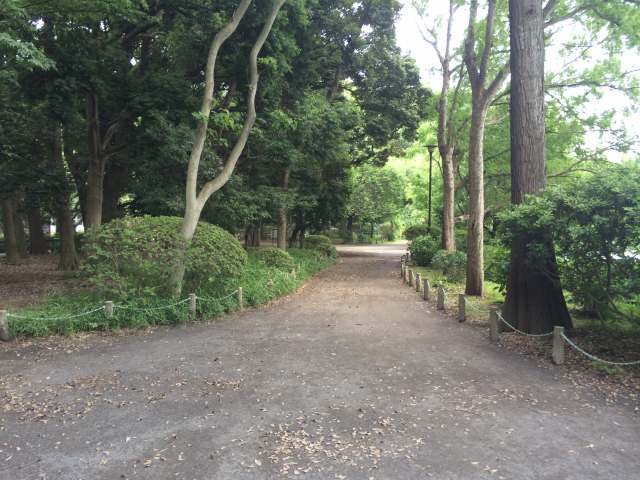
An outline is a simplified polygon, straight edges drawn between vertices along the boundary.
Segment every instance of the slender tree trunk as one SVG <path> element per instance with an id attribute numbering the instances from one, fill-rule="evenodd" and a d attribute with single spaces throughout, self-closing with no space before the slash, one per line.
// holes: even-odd
<path id="1" fill-rule="evenodd" d="M 470 130 L 469 153 L 469 198 L 470 204 L 468 225 L 467 246 L 466 295 L 483 295 L 484 271 L 483 253 L 484 217 L 484 187 L 483 174 L 484 170 L 483 151 L 484 130 L 487 106 L 480 101 L 476 101 L 473 107 Z"/>
<path id="2" fill-rule="evenodd" d="M 15 210 L 13 201 L 9 199 L 5 199 L 1 201 L 2 205 L 3 229 L 5 245 L 6 259 L 8 264 L 15 265 L 19 263 L 20 257 L 16 235 L 15 214 Z"/>
<path id="3" fill-rule="evenodd" d="M 442 158 L 443 174 L 443 218 L 441 239 L 442 241 L 442 249 L 451 252 L 456 251 L 455 236 L 455 218 L 454 214 L 455 200 L 455 182 L 453 156 L 454 152 L 452 148 L 445 148 Z"/>
<path id="4" fill-rule="evenodd" d="M 22 258 L 27 258 L 29 254 L 28 250 L 27 237 L 25 231 L 25 224 L 23 215 L 17 212 L 17 209 L 14 216 L 15 220 L 16 239 L 19 253 Z"/>
<path id="5" fill-rule="evenodd" d="M 32 255 L 40 255 L 48 253 L 49 245 L 43 231 L 43 226 L 44 222 L 39 207 L 34 207 L 28 210 L 27 215 L 29 227 L 29 244 Z"/>
<path id="6" fill-rule="evenodd" d="M 117 163 L 109 162 L 108 171 L 104 177 L 102 215 L 102 221 L 106 223 L 116 218 L 122 217 L 124 213 L 120 205 L 120 199 L 126 187 L 126 183 L 128 176 L 128 172 L 127 168 Z"/>
<path id="7" fill-rule="evenodd" d="M 511 167 L 512 203 L 518 204 L 524 201 L 526 195 L 537 195 L 544 189 L 546 181 L 544 103 L 544 59 L 543 10 L 541 0 L 509 0 L 509 5 L 512 83 L 510 99 L 511 131 Z M 547 333 L 555 324 L 571 328 L 571 321 L 562 291 L 552 242 L 549 233 L 532 228 L 527 234 L 513 240 L 504 311 L 505 319 L 522 330 L 531 333 Z M 531 247 L 546 247 L 547 257 L 535 263 L 530 261 Z"/>
<path id="8" fill-rule="evenodd" d="M 87 177 L 86 198 L 86 228 L 91 228 L 99 226 L 102 222 L 103 189 L 104 185 L 105 161 L 102 150 L 101 128 L 99 116 L 97 95 L 93 94 L 88 94 L 86 101 L 86 114 L 89 156 L 89 161 Z"/>
<path id="9" fill-rule="evenodd" d="M 277 243 L 277 247 L 285 251 L 287 247 L 287 230 L 288 226 L 287 221 L 287 211 L 285 207 L 281 205 L 278 209 L 278 222 Z M 284 169 L 283 180 L 283 188 L 285 192 L 288 190 L 289 179 L 290 175 L 290 168 L 288 167 Z"/>

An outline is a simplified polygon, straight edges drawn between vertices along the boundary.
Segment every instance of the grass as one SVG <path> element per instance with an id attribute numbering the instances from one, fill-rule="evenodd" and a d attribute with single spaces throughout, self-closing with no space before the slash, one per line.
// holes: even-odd
<path id="1" fill-rule="evenodd" d="M 105 299 L 96 292 L 73 292 L 59 291 L 51 294 L 37 307 L 10 312 L 25 318 L 9 317 L 9 327 L 13 334 L 19 337 L 32 337 L 54 335 L 69 335 L 84 331 L 113 331 L 125 328 L 138 329 L 159 325 L 174 325 L 191 321 L 210 319 L 224 313 L 239 309 L 237 296 L 204 291 L 194 292 L 203 300 L 198 300 L 195 318 L 190 314 L 188 302 L 167 308 L 159 308 L 175 303 L 177 299 L 167 298 L 156 298 L 120 306 L 116 301 L 113 315 L 109 317 L 101 310 L 84 316 L 72 317 L 74 315 L 89 311 L 104 305 Z M 335 259 L 323 257 L 313 250 L 301 249 L 289 249 L 289 253 L 294 259 L 297 266 L 295 274 L 266 266 L 250 253 L 248 264 L 237 285 L 243 287 L 243 297 L 245 306 L 253 306 L 266 303 L 273 299 L 296 290 L 306 279 L 334 263 Z"/>

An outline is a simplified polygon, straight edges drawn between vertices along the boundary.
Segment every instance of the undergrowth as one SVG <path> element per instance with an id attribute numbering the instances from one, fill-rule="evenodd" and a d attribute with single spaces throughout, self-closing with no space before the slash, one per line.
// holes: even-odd
<path id="1" fill-rule="evenodd" d="M 295 261 L 295 270 L 291 272 L 266 266 L 255 253 L 250 252 L 248 263 L 236 287 L 225 292 L 210 290 L 197 291 L 198 300 L 195 318 L 189 313 L 189 303 L 185 302 L 168 308 L 160 308 L 187 298 L 189 292 L 185 292 L 180 299 L 167 298 L 141 299 L 137 302 L 124 301 L 102 298 L 95 292 L 74 292 L 58 291 L 51 294 L 37 307 L 10 312 L 25 318 L 9 317 L 9 324 L 11 332 L 19 337 L 58 335 L 69 335 L 84 331 L 112 331 L 122 329 L 139 329 L 151 326 L 166 325 L 174 325 L 191 321 L 211 319 L 221 314 L 239 309 L 238 299 L 236 295 L 229 295 L 238 287 L 243 287 L 244 306 L 253 306 L 266 303 L 273 299 L 296 290 L 306 279 L 335 262 L 335 258 L 328 258 L 313 250 L 301 249 L 291 249 L 287 251 Z M 113 315 L 109 317 L 101 310 L 84 316 L 70 317 L 103 306 L 105 300 L 113 300 L 115 305 Z"/>

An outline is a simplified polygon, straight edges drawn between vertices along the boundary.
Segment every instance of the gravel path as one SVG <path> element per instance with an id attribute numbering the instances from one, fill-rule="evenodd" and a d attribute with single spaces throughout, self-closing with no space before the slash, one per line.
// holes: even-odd
<path id="1" fill-rule="evenodd" d="M 183 479 L 187 480 L 299 478 L 318 479 L 576 479 L 640 479 L 640 419 L 631 406 L 607 403 L 589 389 L 576 387 L 561 376 L 561 369 L 541 369 L 531 360 L 492 346 L 484 329 L 471 328 L 441 314 L 400 283 L 397 272 L 400 246 L 342 247 L 340 263 L 311 280 L 302 291 L 263 308 L 225 316 L 215 322 L 127 336 L 97 337 L 64 343 L 62 348 L 51 348 L 49 342 L 0 352 L 0 480 Z"/>

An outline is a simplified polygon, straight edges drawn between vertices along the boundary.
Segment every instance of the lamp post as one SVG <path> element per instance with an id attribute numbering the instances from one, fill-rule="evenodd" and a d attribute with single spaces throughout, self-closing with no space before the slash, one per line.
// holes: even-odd
<path id="1" fill-rule="evenodd" d="M 429 180 L 428 203 L 428 229 L 431 233 L 432 219 L 432 167 L 433 153 L 437 145 L 426 145 L 429 153 Z"/>

